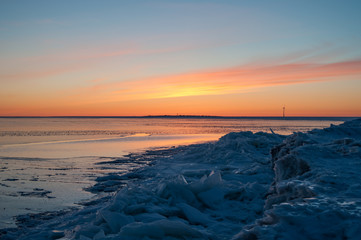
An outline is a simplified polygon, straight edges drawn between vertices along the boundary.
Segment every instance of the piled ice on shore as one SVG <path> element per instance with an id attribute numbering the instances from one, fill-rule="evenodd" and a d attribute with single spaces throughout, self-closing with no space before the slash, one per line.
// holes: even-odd
<path id="1" fill-rule="evenodd" d="M 264 215 L 253 224 L 245 227 L 236 239 L 356 239 L 361 239 L 361 119 L 353 121 L 321 130 L 314 130 L 306 134 L 296 133 L 287 138 L 283 143 L 272 149 L 272 162 L 275 175 L 271 190 L 264 207 Z"/>
<path id="2" fill-rule="evenodd" d="M 196 239 L 361 239 L 361 119 L 320 130 L 316 130 L 306 133 L 295 133 L 287 137 L 274 134 L 244 132 L 227 134 L 217 142 L 148 152 L 143 157 L 156 156 L 152 164 L 127 175 L 119 176 L 110 175 L 108 180 L 114 182 L 114 178 L 126 185 L 109 200 L 99 200 L 89 204 L 81 210 L 62 215 L 42 223 L 37 226 L 11 231 L 3 235 L 3 239 Z M 108 179 L 103 177 L 103 182 Z"/>

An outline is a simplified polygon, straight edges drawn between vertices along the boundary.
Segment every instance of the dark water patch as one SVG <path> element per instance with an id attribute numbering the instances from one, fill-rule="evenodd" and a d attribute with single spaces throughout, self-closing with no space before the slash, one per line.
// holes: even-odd
<path id="1" fill-rule="evenodd" d="M 4 181 L 18 181 L 20 179 L 14 178 L 10 178 L 3 180 Z"/>
<path id="2" fill-rule="evenodd" d="M 17 226 L 21 229 L 23 228 L 34 227 L 43 222 L 66 214 L 75 210 L 77 208 L 68 208 L 68 209 L 57 211 L 49 211 L 41 213 L 32 213 L 28 214 L 20 215 L 16 217 L 16 222 Z"/>
<path id="3" fill-rule="evenodd" d="M 127 157 L 123 158 L 112 158 L 112 160 L 108 161 L 100 162 L 96 163 L 96 165 L 111 164 L 120 164 L 133 163 L 133 160 L 129 158 L 125 158 Z"/>
<path id="4" fill-rule="evenodd" d="M 47 195 L 53 192 L 47 190 L 36 188 L 35 187 L 34 191 L 18 191 L 19 196 L 26 197 L 35 197 L 44 198 L 42 197 L 51 198 L 56 198 L 52 196 Z"/>
<path id="5" fill-rule="evenodd" d="M 63 168 L 48 168 L 48 170 L 55 171 L 61 171 L 76 170 L 80 169 L 82 168 L 70 167 L 65 167 Z"/>
<path id="6" fill-rule="evenodd" d="M 24 157 L 0 157 L 0 160 L 15 160 L 30 161 L 47 161 L 50 159 L 46 158 L 40 158 Z M 7 164 L 9 163 L 4 163 Z"/>
<path id="7" fill-rule="evenodd" d="M 113 198 L 112 197 L 111 195 L 106 195 L 106 196 L 99 198 L 101 197 L 91 200 L 83 201 L 78 203 L 79 205 L 84 206 L 89 206 L 96 205 L 100 203 L 104 204 Z"/>

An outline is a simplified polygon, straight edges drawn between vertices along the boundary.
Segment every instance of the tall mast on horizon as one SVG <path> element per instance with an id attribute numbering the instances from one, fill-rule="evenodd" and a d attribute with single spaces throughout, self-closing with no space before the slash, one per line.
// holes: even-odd
<path id="1" fill-rule="evenodd" d="M 283 106 L 283 119 L 285 119 L 285 106 Z"/>

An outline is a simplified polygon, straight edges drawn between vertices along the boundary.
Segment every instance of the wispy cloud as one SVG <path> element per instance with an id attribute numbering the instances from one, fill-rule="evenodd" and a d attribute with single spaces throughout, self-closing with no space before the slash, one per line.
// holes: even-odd
<path id="1" fill-rule="evenodd" d="M 324 81 L 346 80 L 355 76 L 361 76 L 361 60 L 348 61 L 324 64 L 306 63 L 279 64 L 267 65 L 252 65 L 240 66 L 222 69 L 202 71 L 158 77 L 139 79 L 139 80 L 114 83 L 100 83 L 82 89 L 82 93 L 98 91 L 96 98 L 92 98 L 93 101 L 102 101 L 106 102 L 136 100 L 145 99 L 168 98 L 191 96 L 212 95 L 219 95 L 245 92 L 266 87 L 281 85 L 300 84 L 310 83 Z"/>
<path id="2" fill-rule="evenodd" d="M 219 45 L 220 43 L 215 44 L 187 43 L 175 44 L 171 46 L 148 46 L 147 40 L 152 42 L 160 40 L 156 38 L 154 39 L 150 37 L 149 39 L 143 39 L 140 41 L 131 40 L 119 43 L 120 44 L 113 44 L 97 46 L 89 46 L 85 44 L 72 46 L 62 51 L 60 50 L 56 52 L 47 54 L 31 56 L 25 56 L 20 58 L 14 59 L 14 61 L 27 63 L 32 62 L 46 63 L 50 62 L 77 61 L 88 61 L 86 60 L 94 61 L 98 60 L 100 61 L 108 58 L 119 57 L 127 57 L 131 55 L 136 56 L 169 53 L 173 53 L 214 47 Z M 170 36 L 159 36 L 159 38 L 165 38 Z M 61 45 L 61 42 L 56 43 Z"/>
<path id="3" fill-rule="evenodd" d="M 0 79 L 3 83 L 6 82 L 13 82 L 31 79 L 36 79 L 47 78 L 60 75 L 78 70 L 85 67 L 85 64 L 78 64 L 76 65 L 60 67 L 44 70 L 37 70 L 27 71 L 15 73 L 4 74 L 0 74 Z"/>
<path id="4" fill-rule="evenodd" d="M 175 46 L 147 49 L 135 43 L 128 43 L 121 47 L 111 47 L 112 49 L 104 47 L 100 48 L 94 48 L 78 49 L 74 51 L 68 51 L 61 53 L 28 57 L 13 59 L 0 59 L 0 63 L 6 63 L 13 62 L 12 65 L 16 65 L 16 71 L 6 70 L 0 73 L 0 79 L 3 81 L 15 81 L 50 77 L 60 75 L 65 73 L 96 68 L 101 64 L 106 64 L 110 60 L 117 57 L 121 59 L 131 56 L 151 55 L 156 54 L 171 53 L 185 51 L 200 48 L 200 46 L 187 44 Z M 35 66 L 29 69 L 28 65 Z"/>

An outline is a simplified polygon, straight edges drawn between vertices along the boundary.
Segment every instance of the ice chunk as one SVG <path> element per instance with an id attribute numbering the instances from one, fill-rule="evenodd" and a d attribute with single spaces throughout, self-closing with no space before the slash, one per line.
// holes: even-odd
<path id="1" fill-rule="evenodd" d="M 217 187 L 222 185 L 222 178 L 220 172 L 216 172 L 212 171 L 208 177 L 207 176 L 203 176 L 199 181 L 194 182 L 190 185 L 190 189 L 195 193 L 197 194 L 201 192 L 206 191 L 212 188 Z"/>
<path id="2" fill-rule="evenodd" d="M 141 223 L 137 222 L 129 224 L 123 227 L 119 235 L 121 237 L 127 237 L 130 239 L 140 239 L 146 237 L 157 239 L 162 239 L 167 236 L 184 239 L 185 238 L 205 238 L 205 236 L 198 231 L 192 228 L 188 225 L 182 222 L 178 221 L 162 220 L 158 220 L 160 221 L 156 221 L 149 223 Z"/>
<path id="3" fill-rule="evenodd" d="M 128 237 L 132 239 L 140 239 L 146 237 L 158 239 L 164 238 L 165 234 L 163 230 L 160 227 L 160 226 L 153 223 L 148 223 L 134 222 L 123 227 L 120 232 L 119 235 L 121 237 Z"/>
<path id="4" fill-rule="evenodd" d="M 159 226 L 164 232 L 166 236 L 170 236 L 180 238 L 185 238 L 183 237 L 192 238 L 201 238 L 205 239 L 205 236 L 198 231 L 192 228 L 188 225 L 180 221 L 161 220 L 159 221 L 153 222 L 152 225 Z"/>
<path id="5" fill-rule="evenodd" d="M 180 202 L 184 202 L 188 203 L 192 205 L 196 205 L 199 204 L 194 194 L 189 188 L 188 184 L 186 182 L 180 181 L 182 182 L 176 181 L 170 181 L 172 182 L 163 183 L 161 187 L 157 191 L 160 197 L 164 198 L 169 199 L 171 204 L 175 204 Z"/>
<path id="6" fill-rule="evenodd" d="M 181 203 L 177 205 L 182 211 L 188 221 L 192 224 L 198 224 L 206 226 L 209 224 L 210 220 L 207 215 L 204 214 L 197 209 L 185 203 Z"/>
<path id="7" fill-rule="evenodd" d="M 49 235 L 49 238 L 53 239 L 57 239 L 61 238 L 65 236 L 63 231 L 57 230 L 52 230 Z"/>
<path id="8" fill-rule="evenodd" d="M 140 213 L 142 214 L 135 215 L 134 218 L 136 221 L 141 222 L 147 223 L 148 222 L 152 222 L 154 221 L 166 219 L 164 216 L 158 213 Z"/>
<path id="9" fill-rule="evenodd" d="M 280 181 L 286 179 L 287 179 L 301 175 L 309 171 L 310 171 L 310 167 L 306 161 L 294 155 L 288 155 L 284 157 L 283 157 L 275 162 L 275 167 L 276 181 Z"/>
<path id="10" fill-rule="evenodd" d="M 92 239 L 87 237 L 83 235 L 80 235 L 79 240 L 92 240 Z"/>
<path id="11" fill-rule="evenodd" d="M 224 200 L 224 192 L 222 188 L 216 187 L 206 191 L 202 192 L 198 194 L 198 198 L 207 206 L 211 208 L 216 209 Z"/>
<path id="12" fill-rule="evenodd" d="M 105 221 L 111 230 L 112 233 L 116 233 L 119 232 L 120 228 L 123 226 L 135 221 L 134 220 L 133 217 L 122 214 L 117 212 L 113 212 L 106 210 L 101 210 L 99 213 L 99 214 Z"/>
<path id="13" fill-rule="evenodd" d="M 81 220 L 83 221 L 79 221 L 77 226 L 74 228 L 75 236 L 76 239 L 79 238 L 83 237 L 84 239 L 87 238 L 92 239 L 94 235 L 95 235 L 100 231 L 103 229 L 99 226 L 93 225 L 92 223 L 88 224 L 84 224 L 84 219 Z"/>
<path id="14" fill-rule="evenodd" d="M 106 237 L 104 232 L 105 231 L 101 230 L 96 234 L 94 235 L 93 240 L 100 240 L 105 238 Z"/>

